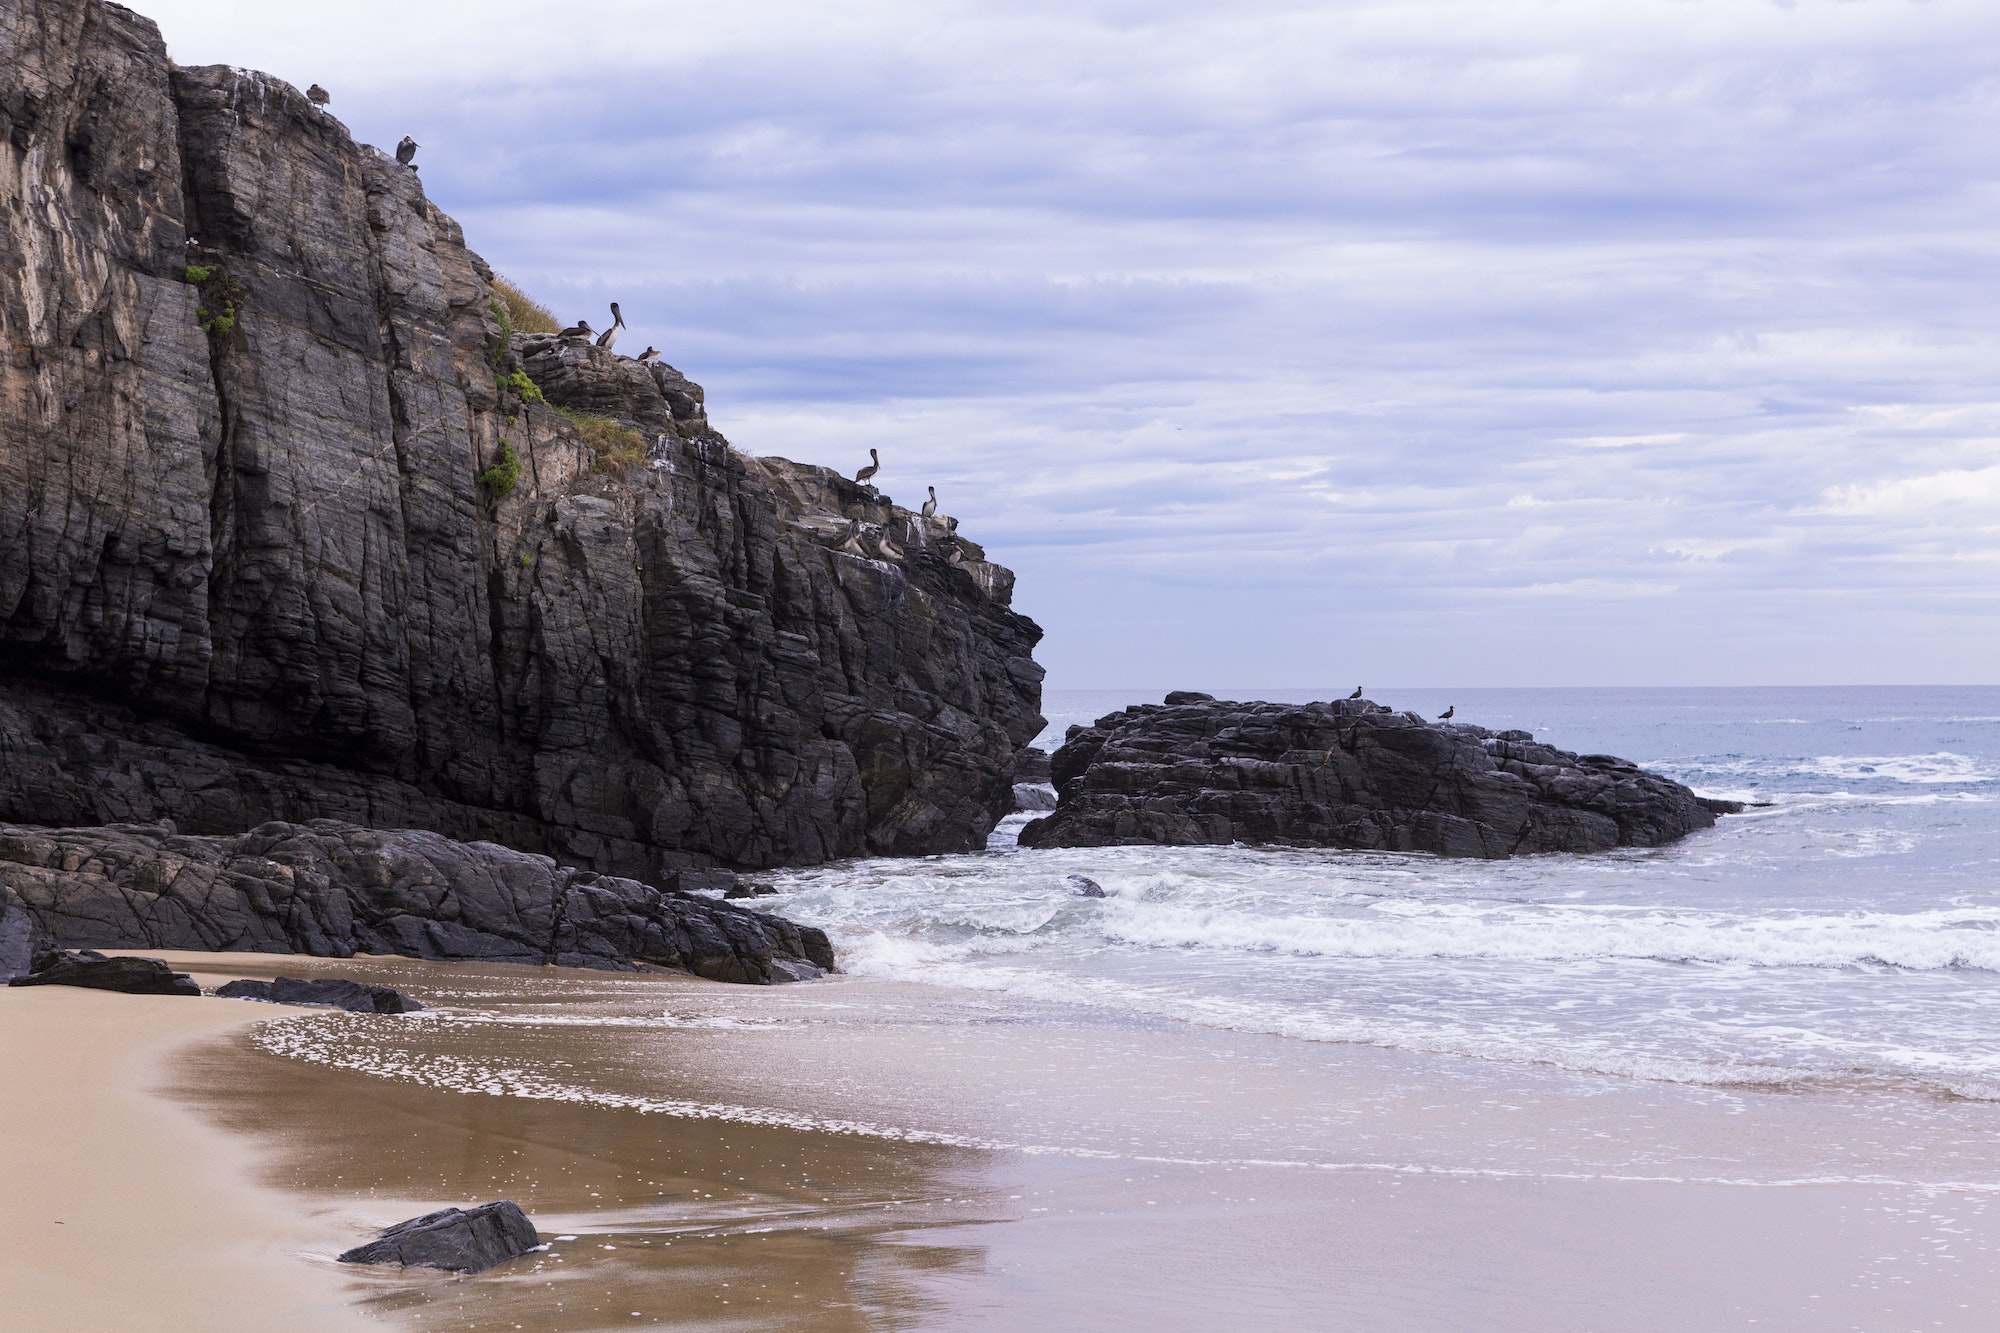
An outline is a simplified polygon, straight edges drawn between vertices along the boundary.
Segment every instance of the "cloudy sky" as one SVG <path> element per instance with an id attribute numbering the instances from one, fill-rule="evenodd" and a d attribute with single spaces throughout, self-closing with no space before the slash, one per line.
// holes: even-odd
<path id="1" fill-rule="evenodd" d="M 1991 0 L 1394 0 L 1384 3 L 1147 0 L 827 0 L 245 3 L 138 0 L 182 63 L 235 62 L 334 90 L 333 111 L 371 143 L 416 135 L 427 188 L 492 263 L 573 320 L 621 300 L 631 332 L 707 387 L 712 419 L 740 448 L 854 469 L 879 447 L 884 490 L 912 505 L 932 483 L 965 532 L 1021 575 L 1017 604 L 1049 631 L 1040 654 L 1055 687 L 1995 682 L 2000 671 L 2000 10 Z"/>

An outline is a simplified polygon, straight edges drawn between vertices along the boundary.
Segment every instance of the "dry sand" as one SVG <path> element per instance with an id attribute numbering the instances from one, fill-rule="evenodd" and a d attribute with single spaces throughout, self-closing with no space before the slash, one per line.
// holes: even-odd
<path id="1" fill-rule="evenodd" d="M 67 987 L 0 988 L 0 1259 L 0 1324 L 39 1333 L 98 1333 L 120 1327 L 202 1332 L 377 1328 L 351 1308 L 348 1281 L 329 1261 L 341 1238 L 325 1206 L 258 1187 L 244 1144 L 149 1090 L 161 1080 L 166 1062 L 192 1044 L 243 1028 L 274 1011 L 214 998 L 128 996 Z"/>

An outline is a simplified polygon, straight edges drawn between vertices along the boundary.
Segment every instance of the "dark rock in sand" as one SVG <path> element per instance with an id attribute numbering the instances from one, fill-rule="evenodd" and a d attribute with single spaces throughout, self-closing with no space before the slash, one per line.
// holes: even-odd
<path id="1" fill-rule="evenodd" d="M 1011 807 L 1016 754 L 1042 727 L 1036 626 L 1009 608 L 1013 576 L 941 519 L 927 521 L 823 467 L 742 455 L 709 425 L 699 385 L 594 347 L 503 331 L 490 270 L 410 172 L 274 77 L 228 66 L 174 67 L 152 22 L 103 0 L 7 0 L 0 16 L 0 310 L 0 820 L 64 828 L 173 819 L 183 832 L 234 836 L 268 821 L 328 818 L 495 842 L 648 883 L 711 865 L 747 868 L 976 849 Z M 861 524 L 867 555 L 837 549 L 850 521 Z"/>
<path id="2" fill-rule="evenodd" d="M 201 988 L 187 974 L 175 972 L 163 960 L 137 957 L 109 957 L 92 950 L 54 952 L 35 959 L 31 973 L 10 979 L 8 986 L 59 985 L 114 991 L 128 994 L 201 996 Z"/>
<path id="3" fill-rule="evenodd" d="M 1094 880 L 1079 874 L 1066 875 L 1065 883 L 1075 896 L 1101 899 L 1106 897 L 1105 891 Z"/>
<path id="4" fill-rule="evenodd" d="M 214 992 L 220 997 L 309 1006 L 330 1006 L 357 1013 L 397 1014 L 423 1011 L 425 1006 L 387 986 L 357 982 L 346 978 L 299 979 L 281 976 L 268 981 L 241 979 L 226 983 Z"/>
<path id="5" fill-rule="evenodd" d="M 425 830 L 381 831 L 330 821 L 267 823 L 236 837 L 185 836 L 160 826 L 47 829 L 0 825 L 0 864 L 10 893 L 45 937 L 64 945 L 292 953 L 344 958 L 359 953 L 632 970 L 643 965 L 675 968 L 720 981 L 763 983 L 812 978 L 834 967 L 833 951 L 823 932 L 677 888 L 560 867 L 551 859 L 487 843 L 460 843 Z"/>
<path id="6" fill-rule="evenodd" d="M 1136 706 L 1073 729 L 1051 764 L 1060 801 L 1054 814 L 1026 825 L 1019 840 L 1026 847 L 1258 843 L 1428 852 L 1449 856 L 1496 858 L 1522 853 L 1658 846 L 1714 824 L 1717 806 L 1670 780 L 1608 755 L 1581 756 L 1536 742 L 1529 733 L 1431 722 L 1360 700 L 1305 705 L 1222 702 L 1178 691 L 1163 705 Z"/>
<path id="7" fill-rule="evenodd" d="M 542 1243 L 533 1225 L 515 1202 L 502 1200 L 467 1210 L 449 1208 L 411 1219 L 379 1232 L 376 1240 L 340 1253 L 338 1262 L 425 1267 L 472 1274 L 535 1251 Z"/>

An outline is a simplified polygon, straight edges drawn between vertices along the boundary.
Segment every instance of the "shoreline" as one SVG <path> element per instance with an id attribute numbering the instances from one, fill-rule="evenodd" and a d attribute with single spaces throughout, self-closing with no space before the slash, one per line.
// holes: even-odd
<path id="1" fill-rule="evenodd" d="M 7 1052 L 44 1032 L 37 1080 L 17 1080 L 0 1109 L 41 1102 L 45 1113 L 10 1138 L 7 1163 L 50 1162 L 45 1187 L 0 1202 L 11 1229 L 27 1196 L 85 1200 L 97 1243 L 85 1250 L 17 1247 L 0 1263 L 9 1297 L 44 1329 L 94 1329 L 138 1319 L 163 1328 L 493 1328 L 555 1333 L 636 1325 L 838 1333 L 874 1329 L 1209 1329 L 1249 1321 L 1268 1329 L 1481 1327 L 1511 1333 L 1980 1326 L 2000 1225 L 1995 1189 L 1918 1183 L 1744 1183 L 1563 1177 L 1552 1162 L 1500 1175 L 1415 1167 L 1335 1172 L 1245 1161 L 1176 1162 L 1146 1156 L 1162 1126 L 1190 1120 L 1216 1136 L 1260 1113 L 1346 1121 L 1329 1133 L 1381 1160 L 1419 1161 L 1382 1135 L 1420 1131 L 1468 1164 L 1492 1160 L 1510 1132 L 1520 1144 L 1623 1134 L 1653 1150 L 1765 1157 L 1768 1136 L 1839 1127 L 1838 1111 L 1811 1097 L 1705 1098 L 1673 1089 L 1526 1074 L 1510 1086 L 1474 1084 L 1441 1060 L 1140 1022 L 861 977 L 755 990 L 668 976 L 359 958 L 165 954 L 208 986 L 233 976 L 341 974 L 397 986 L 440 1008 L 420 1020 L 46 988 L 8 992 Z M 479 1276 L 334 1268 L 327 1260 L 374 1228 L 436 1207 L 506 1197 L 521 1203 L 551 1248 Z M 830 1132 L 862 1099 L 912 1127 L 1013 1126 L 1025 1143 L 1037 1101 L 1058 1101 L 1051 1122 L 1131 1134 L 1095 1153 L 971 1147 Z M 695 1097 L 793 1115 L 782 1124 L 638 1108 Z M 361 1057 L 352 1065 L 282 1057 L 249 1029 L 268 1019 L 296 1020 L 287 1048 Z M 560 1075 L 604 1098 L 549 1096 L 531 1078 Z M 24 1261 L 41 1285 L 14 1295 Z M 533 1076 L 504 1087 L 491 1070 Z"/>
<path id="2" fill-rule="evenodd" d="M 265 1333 L 275 1325 L 318 1333 L 371 1328 L 352 1307 L 345 1277 L 330 1264 L 344 1234 L 325 1206 L 255 1184 L 258 1168 L 245 1140 L 215 1127 L 158 1091 L 192 1051 L 274 1015 L 228 1000 L 128 995 L 52 986 L 0 990 L 0 1181 L 0 1283 L 10 1321 L 23 1328 L 84 1333 L 123 1326 L 200 1329 L 207 1333 Z"/>

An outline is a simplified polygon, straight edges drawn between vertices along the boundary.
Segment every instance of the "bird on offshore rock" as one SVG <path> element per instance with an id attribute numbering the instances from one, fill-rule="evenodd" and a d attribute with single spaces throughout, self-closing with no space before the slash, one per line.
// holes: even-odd
<path id="1" fill-rule="evenodd" d="M 640 364 L 649 366 L 655 364 L 661 359 L 662 353 L 657 349 L 649 345 L 640 355 L 637 359 Z"/>
<path id="2" fill-rule="evenodd" d="M 921 514 L 926 520 L 935 516 L 938 505 L 934 485 L 926 488 L 930 496 L 921 507 Z"/>
<path id="3" fill-rule="evenodd" d="M 612 301 L 609 306 L 613 319 L 613 324 L 597 337 L 596 345 L 608 351 L 613 349 L 619 333 L 625 326 L 618 303 Z"/>
<path id="4" fill-rule="evenodd" d="M 1363 697 L 1363 691 L 1362 687 L 1358 686 L 1347 698 L 1350 700 L 1357 700 Z"/>
<path id="5" fill-rule="evenodd" d="M 854 478 L 855 482 L 864 484 L 870 481 L 879 471 L 879 455 L 877 449 L 871 448 L 869 452 L 871 463 L 863 467 L 856 473 Z"/>
<path id="6" fill-rule="evenodd" d="M 579 320 L 577 324 L 563 330 L 557 335 L 561 339 L 588 339 L 593 336 L 594 331 L 586 320 Z"/>
<path id="7" fill-rule="evenodd" d="M 1448 707 L 1443 713 L 1439 715 L 1439 720 L 1449 720 L 1455 715 L 1455 705 Z"/>
<path id="8" fill-rule="evenodd" d="M 395 157 L 399 164 L 411 167 L 416 151 L 420 146 L 414 138 L 406 134 L 401 140 L 396 148 Z"/>
<path id="9" fill-rule="evenodd" d="M 885 560 L 898 561 L 904 559 L 904 553 L 898 544 L 894 541 L 885 527 L 876 534 L 876 543 L 879 554 Z"/>
<path id="10" fill-rule="evenodd" d="M 308 89 L 306 93 L 307 98 L 315 107 L 324 108 L 330 101 L 330 93 L 320 85 L 314 82 Z"/>
<path id="11" fill-rule="evenodd" d="M 860 542 L 860 524 L 858 520 L 849 519 L 847 528 L 837 544 L 835 549 L 861 557 L 867 555 Z"/>

